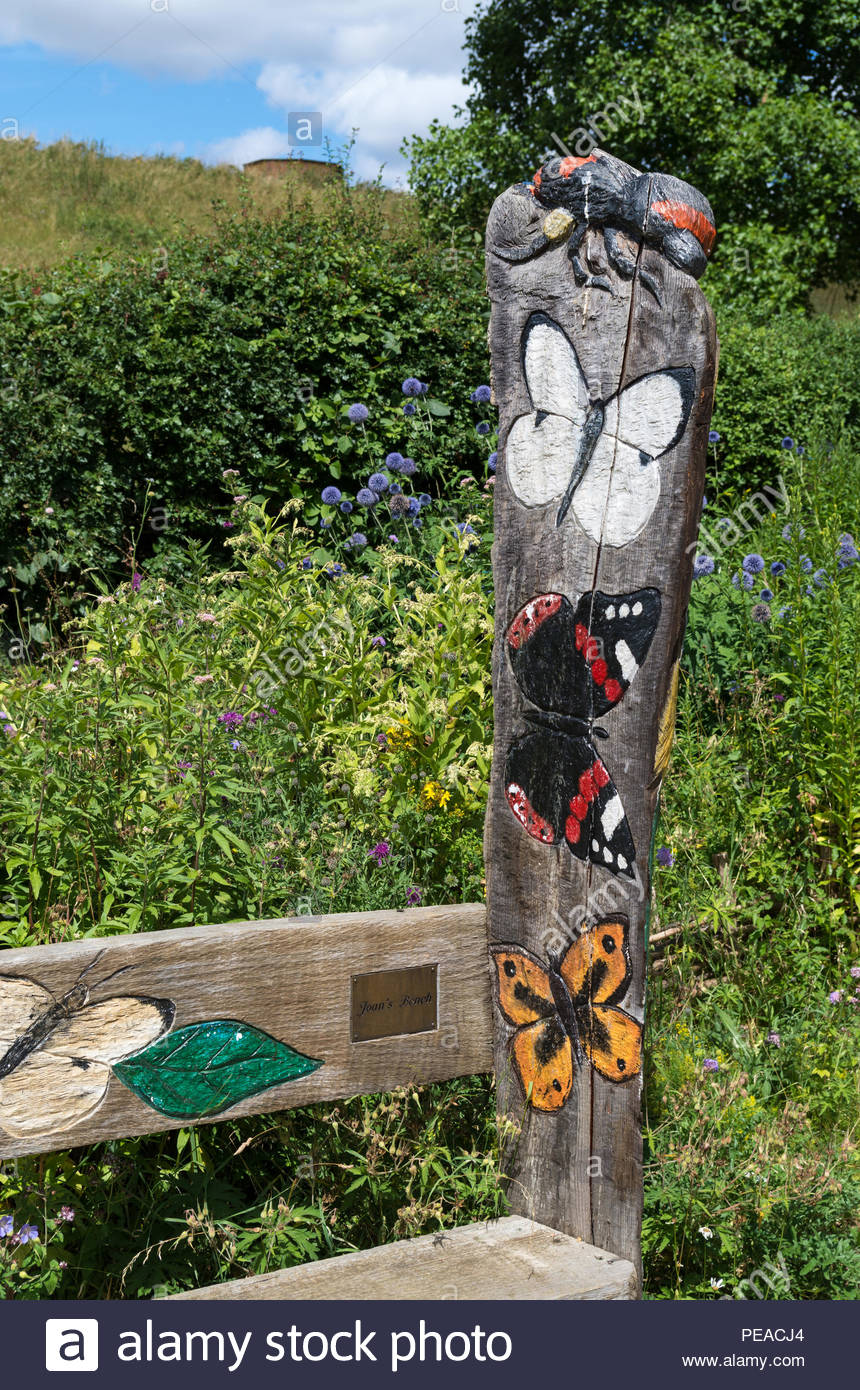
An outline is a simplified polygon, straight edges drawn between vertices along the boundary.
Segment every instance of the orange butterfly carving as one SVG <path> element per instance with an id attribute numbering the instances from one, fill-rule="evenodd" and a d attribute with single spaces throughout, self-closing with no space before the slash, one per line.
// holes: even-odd
<path id="1" fill-rule="evenodd" d="M 490 947 L 495 964 L 494 980 L 498 1005 L 505 1019 L 516 1028 L 512 1041 L 513 1062 L 529 1102 L 536 1110 L 554 1112 L 565 1104 L 573 1088 L 574 1064 L 581 1065 L 586 1057 L 602 1076 L 614 1082 L 625 1082 L 640 1072 L 642 1024 L 616 1005 L 628 988 L 630 977 L 627 919 L 604 920 L 581 932 L 560 958 L 551 956 L 547 965 L 519 946 L 497 945 Z"/>

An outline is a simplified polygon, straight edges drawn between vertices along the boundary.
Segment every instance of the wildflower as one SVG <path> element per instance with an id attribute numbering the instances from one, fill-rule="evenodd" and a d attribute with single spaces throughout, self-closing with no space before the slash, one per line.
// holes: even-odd
<path id="1" fill-rule="evenodd" d="M 708 439 L 709 443 L 714 444 L 720 442 L 720 435 L 717 431 L 712 429 L 709 433 Z"/>
<path id="2" fill-rule="evenodd" d="M 222 519 L 220 525 L 225 529 L 232 529 L 235 524 L 232 520 L 226 519 L 228 520 Z"/>
<path id="3" fill-rule="evenodd" d="M 813 563 L 809 557 L 804 555 L 800 559 L 800 567 L 806 574 L 813 570 Z"/>
<path id="4" fill-rule="evenodd" d="M 345 515 L 349 515 L 353 510 L 353 503 L 348 500 L 344 500 L 339 505 L 339 510 Z"/>
<path id="5" fill-rule="evenodd" d="M 698 1233 L 706 1240 L 712 1239 L 714 1234 L 713 1230 L 707 1226 L 702 1226 L 698 1228 Z"/>
<path id="6" fill-rule="evenodd" d="M 491 430 L 490 423 L 483 421 L 476 425 L 476 432 L 479 436 L 483 436 L 489 434 Z"/>
<path id="7" fill-rule="evenodd" d="M 15 1238 L 19 1244 L 24 1245 L 33 1241 L 37 1241 L 39 1238 L 38 1228 L 33 1225 L 24 1224 L 19 1230 Z"/>
<path id="8" fill-rule="evenodd" d="M 68 1224 L 72 1224 L 75 1219 L 75 1210 L 66 1205 L 63 1205 L 58 1213 L 57 1219 L 67 1223 Z"/>
<path id="9" fill-rule="evenodd" d="M 392 516 L 402 517 L 408 514 L 410 506 L 410 499 L 400 492 L 389 499 L 389 508 Z"/>
<path id="10" fill-rule="evenodd" d="M 390 845 L 385 840 L 376 844 L 369 852 L 368 857 L 373 858 L 379 867 L 390 854 Z"/>
<path id="11" fill-rule="evenodd" d="M 386 641 L 383 636 L 377 635 L 372 638 L 370 645 L 375 648 L 386 648 Z"/>
<path id="12" fill-rule="evenodd" d="M 49 506 L 44 508 L 44 514 L 47 516 L 54 516 L 54 508 Z"/>
<path id="13" fill-rule="evenodd" d="M 717 527 L 724 530 L 733 524 L 729 517 L 722 517 L 717 520 Z"/>
<path id="14" fill-rule="evenodd" d="M 423 523 L 420 518 L 417 517 L 412 519 L 412 525 L 414 529 L 422 529 Z"/>
<path id="15" fill-rule="evenodd" d="M 475 533 L 473 527 L 468 523 L 456 523 L 456 530 L 461 535 L 474 535 Z"/>
<path id="16" fill-rule="evenodd" d="M 824 569 L 822 567 L 813 574 L 813 581 L 817 587 L 824 587 L 824 585 L 830 582 L 829 577 Z"/>
<path id="17" fill-rule="evenodd" d="M 215 622 L 216 619 L 215 615 L 207 611 L 202 611 L 197 613 L 197 620 L 203 622 Z"/>
<path id="18" fill-rule="evenodd" d="M 400 472 L 406 476 L 413 476 L 417 470 L 417 466 L 412 458 L 408 457 L 405 457 L 401 464 Z"/>
<path id="19" fill-rule="evenodd" d="M 372 474 L 368 480 L 368 488 L 379 494 L 385 491 L 388 487 L 389 481 L 385 474 L 376 472 Z"/>
<path id="20" fill-rule="evenodd" d="M 201 685 L 211 683 L 214 681 L 214 675 L 211 673 L 198 675 L 193 678 L 193 683 L 196 685 Z"/>
<path id="21" fill-rule="evenodd" d="M 715 569 L 715 562 L 713 558 L 706 554 L 700 554 L 695 557 L 693 569 L 693 580 L 697 579 L 713 573 Z"/>
<path id="22" fill-rule="evenodd" d="M 767 588 L 763 588 L 760 592 L 759 598 L 762 602 L 767 603 L 773 600 L 773 592 Z"/>
<path id="23" fill-rule="evenodd" d="M 487 465 L 490 472 L 496 472 L 498 455 L 496 450 L 488 457 Z"/>
<path id="24" fill-rule="evenodd" d="M 370 508 L 374 507 L 379 502 L 379 497 L 377 493 L 367 488 L 360 488 L 356 495 L 356 501 L 360 506 Z"/>
<path id="25" fill-rule="evenodd" d="M 328 505 L 335 505 L 341 501 L 342 493 L 336 486 L 330 485 L 323 489 L 321 496 L 321 500 Z"/>
<path id="26" fill-rule="evenodd" d="M 781 444 L 784 449 L 791 450 L 794 448 L 794 441 L 790 436 L 786 436 L 781 440 Z"/>
<path id="27" fill-rule="evenodd" d="M 388 745 L 388 738 L 384 732 L 377 733 L 377 742 L 380 746 L 385 747 Z"/>
<path id="28" fill-rule="evenodd" d="M 834 1005 L 841 1003 L 843 996 L 843 992 L 837 989 L 829 993 L 828 998 L 829 1002 Z"/>
<path id="29" fill-rule="evenodd" d="M 418 906 L 421 902 L 421 892 L 417 887 L 413 886 L 407 891 L 406 898 L 407 906 Z"/>
<path id="30" fill-rule="evenodd" d="M 230 477 L 234 477 L 239 475 L 239 470 L 237 469 L 230 468 L 228 469 L 222 470 L 222 477 L 226 478 Z"/>
<path id="31" fill-rule="evenodd" d="M 362 533 L 356 532 L 349 537 L 347 543 L 354 548 L 362 548 L 368 545 L 367 537 Z"/>
<path id="32" fill-rule="evenodd" d="M 759 573 L 765 568 L 765 562 L 762 556 L 756 553 L 751 553 L 744 557 L 742 564 L 742 569 L 749 574 L 754 574 Z"/>
<path id="33" fill-rule="evenodd" d="M 228 710 L 216 717 L 218 722 L 224 723 L 225 727 L 231 730 L 237 728 L 239 724 L 243 722 L 244 717 L 240 712 L 233 710 Z"/>
<path id="34" fill-rule="evenodd" d="M 658 864 L 662 867 L 670 868 L 674 866 L 675 861 L 675 857 L 671 848 L 663 846 L 657 849 L 656 857 Z"/>
<path id="35" fill-rule="evenodd" d="M 0 1238 L 5 1238 L 12 1234 L 13 1228 L 13 1219 L 10 1215 L 5 1215 L 0 1218 Z"/>
<path id="36" fill-rule="evenodd" d="M 786 698 L 785 694 L 781 693 L 777 693 L 774 697 L 775 701 L 779 703 L 784 702 Z"/>
<path id="37" fill-rule="evenodd" d="M 766 1041 L 770 1044 L 777 1047 L 781 1047 L 781 1035 L 777 1032 L 772 1030 L 767 1033 Z"/>
<path id="38" fill-rule="evenodd" d="M 410 516 L 417 516 L 420 510 L 420 503 L 418 499 L 414 497 L 408 499 L 408 508 Z"/>
<path id="39" fill-rule="evenodd" d="M 409 397 L 413 397 L 423 394 L 422 383 L 417 379 L 413 377 L 407 377 L 402 383 L 402 393 Z"/>
<path id="40" fill-rule="evenodd" d="M 487 385 L 479 385 L 472 393 L 470 398 L 473 403 L 488 403 L 491 399 L 491 388 Z"/>
<path id="41" fill-rule="evenodd" d="M 395 451 L 388 454 L 385 460 L 385 466 L 392 471 L 398 472 L 403 462 L 403 457 L 400 453 Z"/>
<path id="42" fill-rule="evenodd" d="M 416 407 L 414 403 L 408 400 L 402 407 L 402 412 L 406 417 L 410 417 L 416 415 Z"/>
<path id="43" fill-rule="evenodd" d="M 396 482 L 392 482 L 389 486 L 388 491 L 390 495 L 396 495 L 402 493 L 402 488 L 400 484 Z"/>
<path id="44" fill-rule="evenodd" d="M 716 1291 L 720 1289 L 724 1286 L 724 1279 L 711 1277 L 710 1280 L 710 1287 Z"/>
<path id="45" fill-rule="evenodd" d="M 233 497 L 233 502 L 237 504 L 247 500 L 247 495 L 237 495 Z"/>
<path id="46" fill-rule="evenodd" d="M 388 535 L 388 541 L 393 544 L 399 544 L 399 538 L 396 534 L 392 533 Z"/>
<path id="47" fill-rule="evenodd" d="M 132 591 L 137 592 L 140 590 L 142 580 L 142 576 L 139 572 L 134 572 L 131 581 L 131 585 Z"/>
<path id="48" fill-rule="evenodd" d="M 12 722 L 8 722 L 3 724 L 3 732 L 10 737 L 14 737 L 17 733 L 16 728 Z"/>
<path id="49" fill-rule="evenodd" d="M 306 556 L 301 560 L 300 568 L 304 571 L 310 570 L 313 566 L 313 562 L 311 558 Z"/>
<path id="50" fill-rule="evenodd" d="M 241 742 L 237 740 L 231 740 L 230 746 L 233 751 L 237 751 L 241 749 Z"/>
<path id="51" fill-rule="evenodd" d="M 327 573 L 333 576 L 341 576 L 344 572 L 344 567 L 339 563 L 335 563 Z"/>
<path id="52" fill-rule="evenodd" d="M 719 1072 L 719 1064 L 717 1059 L 713 1058 L 706 1058 L 703 1063 L 703 1070 L 707 1072 Z"/>
<path id="53" fill-rule="evenodd" d="M 850 969 L 850 974 L 853 979 L 860 979 L 860 966 L 852 966 Z"/>
<path id="54" fill-rule="evenodd" d="M 432 504 L 432 499 L 429 494 L 423 493 L 419 495 L 418 501 L 421 508 L 427 507 Z"/>
<path id="55" fill-rule="evenodd" d="M 774 576 L 778 577 L 786 572 L 786 564 L 781 561 L 773 561 L 770 566 L 770 573 Z"/>
<path id="56" fill-rule="evenodd" d="M 368 419 L 369 412 L 366 406 L 360 403 L 354 403 L 349 408 L 347 412 L 348 419 L 353 423 L 362 423 Z"/>
<path id="57" fill-rule="evenodd" d="M 771 617 L 771 611 L 767 603 L 762 602 L 754 605 L 751 611 L 751 615 L 752 620 L 758 623 L 765 623 L 770 621 Z"/>

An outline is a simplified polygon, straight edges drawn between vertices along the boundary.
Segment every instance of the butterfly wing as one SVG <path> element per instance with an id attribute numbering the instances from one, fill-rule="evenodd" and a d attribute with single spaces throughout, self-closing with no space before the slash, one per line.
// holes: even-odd
<path id="1" fill-rule="evenodd" d="M 571 997 L 575 1010 L 579 1011 L 588 1004 L 612 1004 L 623 998 L 629 984 L 630 972 L 628 940 L 629 926 L 626 918 L 618 916 L 604 919 L 582 932 L 565 952 L 559 967 L 559 971 Z"/>
<path id="2" fill-rule="evenodd" d="M 512 426 L 505 445 L 505 463 L 508 482 L 519 500 L 530 507 L 545 505 L 565 493 L 578 454 L 584 424 L 590 405 L 587 387 L 574 347 L 560 326 L 543 314 L 533 314 L 527 323 L 523 339 L 523 369 L 533 410 L 533 414 L 519 417 Z"/>
<path id="3" fill-rule="evenodd" d="M 621 548 L 640 535 L 650 519 L 660 497 L 660 474 L 656 460 L 678 442 L 686 428 L 694 396 L 695 374 L 691 367 L 647 374 L 610 399 L 606 404 L 603 431 L 583 477 L 573 496 L 572 509 L 581 527 L 592 541 Z"/>
<path id="4" fill-rule="evenodd" d="M 559 593 L 539 594 L 521 608 L 509 626 L 506 635 L 507 650 L 512 671 L 521 690 L 530 701 L 542 710 L 587 717 L 585 702 L 589 681 L 584 653 L 576 647 L 577 631 L 574 610 L 569 600 Z"/>
<path id="5" fill-rule="evenodd" d="M 53 996 L 42 986 L 31 980 L 21 977 L 0 976 L 0 1058 L 2 1058 L 15 1041 L 31 1027 L 34 1022 L 54 1004 Z"/>
<path id="6" fill-rule="evenodd" d="M 606 1005 L 596 1005 L 577 1017 L 582 1047 L 595 1069 L 605 1078 L 614 1082 L 623 1082 L 638 1074 L 641 1068 L 642 1025 L 622 1009 Z"/>
<path id="7" fill-rule="evenodd" d="M 32 1051 L 0 1084 L 0 1127 L 18 1138 L 50 1133 L 81 1122 L 99 1108 L 109 1084 L 111 1063 L 141 1050 L 163 1034 L 171 1026 L 175 1011 L 173 1001 L 131 996 L 120 996 L 81 1008 L 59 1022 L 39 1048 Z"/>
<path id="8" fill-rule="evenodd" d="M 490 947 L 495 967 L 494 980 L 497 1003 L 506 1021 L 518 1027 L 511 1044 L 515 1067 L 527 1097 L 534 1108 L 545 1111 L 560 1109 L 570 1094 L 573 1082 L 573 1061 L 571 1044 L 558 1016 L 552 994 L 548 970 L 538 959 L 522 948 L 502 945 Z"/>
<path id="9" fill-rule="evenodd" d="M 627 594 L 607 595 L 598 590 L 585 593 L 579 601 L 574 617 L 574 644 L 588 672 L 588 694 L 585 703 L 587 717 L 597 718 L 611 710 L 623 697 L 645 660 L 658 625 L 661 612 L 661 599 L 658 589 L 644 588 Z"/>

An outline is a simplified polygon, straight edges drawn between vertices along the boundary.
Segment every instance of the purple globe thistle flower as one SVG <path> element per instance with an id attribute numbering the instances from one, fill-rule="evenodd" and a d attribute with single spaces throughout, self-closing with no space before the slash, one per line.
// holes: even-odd
<path id="1" fill-rule="evenodd" d="M 491 390 L 489 386 L 481 384 L 473 391 L 470 398 L 472 402 L 481 404 L 490 402 L 491 398 Z"/>
<path id="2" fill-rule="evenodd" d="M 416 405 L 411 401 L 407 401 L 402 408 L 402 412 L 404 416 L 409 417 L 416 415 Z"/>
<path id="3" fill-rule="evenodd" d="M 794 441 L 790 436 L 785 436 L 781 441 L 781 446 L 787 450 L 794 450 Z"/>
<path id="4" fill-rule="evenodd" d="M 474 529 L 469 523 L 456 523 L 456 529 L 459 535 L 475 535 Z"/>
<path id="5" fill-rule="evenodd" d="M 770 621 L 771 617 L 771 611 L 767 603 L 762 602 L 754 605 L 751 611 L 751 617 L 753 621 L 763 624 Z"/>
<path id="6" fill-rule="evenodd" d="M 408 501 L 408 511 L 410 516 L 417 516 L 420 511 L 420 502 L 418 498 L 412 497 Z"/>
<path id="7" fill-rule="evenodd" d="M 756 553 L 752 553 L 745 556 L 742 562 L 742 569 L 746 572 L 753 575 L 762 572 L 765 567 L 765 562 L 762 556 Z"/>
<path id="8" fill-rule="evenodd" d="M 323 489 L 321 496 L 321 500 L 328 505 L 335 505 L 341 501 L 342 493 L 337 487 L 330 485 Z"/>
<path id="9" fill-rule="evenodd" d="M 424 508 L 432 505 L 432 499 L 429 494 L 423 493 L 420 494 L 418 499 L 420 507 Z"/>
<path id="10" fill-rule="evenodd" d="M 490 455 L 487 462 L 487 465 L 490 472 L 495 472 L 497 467 L 498 452 L 494 451 Z"/>
<path id="11" fill-rule="evenodd" d="M 743 571 L 742 573 L 735 573 L 732 577 L 732 583 L 735 588 L 742 588 L 747 591 L 751 590 L 754 584 L 754 576 Z"/>
<path id="12" fill-rule="evenodd" d="M 760 591 L 759 598 L 763 603 L 768 603 L 772 601 L 774 597 L 773 593 L 769 588 L 764 588 Z"/>
<path id="13" fill-rule="evenodd" d="M 372 508 L 376 506 L 379 500 L 378 494 L 368 488 L 360 488 L 356 495 L 356 501 L 358 505 L 367 508 Z"/>
<path id="14" fill-rule="evenodd" d="M 380 635 L 372 637 L 370 645 L 374 648 L 385 648 L 387 644 L 385 638 Z"/>
<path id="15" fill-rule="evenodd" d="M 370 475 L 368 482 L 368 488 L 379 494 L 388 489 L 389 481 L 385 474 L 377 472 Z"/>
<path id="16" fill-rule="evenodd" d="M 712 429 L 709 433 L 708 439 L 709 443 L 714 444 L 719 443 L 721 437 L 718 431 Z"/>
<path id="17" fill-rule="evenodd" d="M 399 471 L 403 461 L 403 456 L 399 452 L 395 451 L 387 454 L 384 465 L 392 471 Z"/>
<path id="18" fill-rule="evenodd" d="M 407 905 L 412 907 L 420 905 L 422 899 L 420 889 L 413 885 L 406 893 L 406 901 Z"/>
<path id="19" fill-rule="evenodd" d="M 414 475 L 417 471 L 417 466 L 412 458 L 408 457 L 405 457 L 402 462 L 400 470 L 403 475 L 410 477 Z"/>
<path id="20" fill-rule="evenodd" d="M 476 425 L 476 433 L 480 436 L 484 436 L 490 433 L 491 427 L 489 423 L 484 420 Z"/>
<path id="21" fill-rule="evenodd" d="M 713 1058 L 706 1058 L 703 1063 L 703 1070 L 706 1072 L 710 1072 L 715 1073 L 719 1071 L 719 1064 L 717 1059 Z"/>
<path id="22" fill-rule="evenodd" d="M 412 525 L 414 529 L 422 529 L 423 525 L 423 521 L 419 518 L 415 517 L 412 521 Z"/>
<path id="23" fill-rule="evenodd" d="M 311 558 L 306 556 L 301 560 L 300 568 L 304 571 L 310 570 L 313 566 L 313 562 Z"/>
<path id="24" fill-rule="evenodd" d="M 402 393 L 409 397 L 414 397 L 422 394 L 422 384 L 416 377 L 407 377 L 402 383 Z"/>
<path id="25" fill-rule="evenodd" d="M 791 539 L 792 535 L 792 526 L 788 523 L 783 529 L 781 534 L 782 534 L 783 539 Z M 797 534 L 801 539 L 805 537 L 805 528 L 799 525 Z"/>
<path id="26" fill-rule="evenodd" d="M 390 495 L 397 495 L 402 493 L 402 486 L 396 482 L 392 482 L 389 486 L 388 490 Z"/>
<path id="27" fill-rule="evenodd" d="M 426 395 L 429 390 L 429 383 L 419 383 L 420 387 L 420 395 Z"/>
<path id="28" fill-rule="evenodd" d="M 785 573 L 787 568 L 784 562 L 778 560 L 771 563 L 770 568 L 770 573 L 774 576 L 778 577 Z"/>
<path id="29" fill-rule="evenodd" d="M 377 843 L 369 852 L 368 857 L 373 858 L 379 867 L 390 854 L 390 845 L 385 841 Z"/>
<path id="30" fill-rule="evenodd" d="M 344 500 L 339 505 L 339 510 L 345 515 L 351 514 L 353 510 L 353 503 L 348 500 Z"/>
<path id="31" fill-rule="evenodd" d="M 368 542 L 367 538 L 363 533 L 357 532 L 351 535 L 348 539 L 347 544 L 354 548 L 362 548 L 367 546 Z"/>
<path id="32" fill-rule="evenodd" d="M 670 847 L 662 846 L 657 849 L 656 858 L 657 862 L 661 867 L 668 868 L 674 867 L 675 861 L 675 857 L 673 852 Z"/>
<path id="33" fill-rule="evenodd" d="M 334 563 L 329 572 L 332 576 L 336 577 L 342 575 L 344 572 L 344 567 L 339 563 Z"/>
<path id="34" fill-rule="evenodd" d="M 399 517 L 407 516 L 410 510 L 410 499 L 401 493 L 390 498 L 389 503 L 389 508 L 392 516 Z"/>
<path id="35" fill-rule="evenodd" d="M 706 554 L 700 554 L 695 557 L 693 569 L 693 579 L 696 580 L 713 573 L 715 569 L 715 562 L 713 558 Z"/>
<path id="36" fill-rule="evenodd" d="M 368 419 L 369 412 L 366 406 L 361 403 L 354 403 L 349 408 L 347 412 L 347 416 L 352 423 L 362 423 Z"/>
<path id="37" fill-rule="evenodd" d="M 838 989 L 829 993 L 828 998 L 830 1004 L 835 1005 L 841 1003 L 843 996 L 843 991 Z"/>

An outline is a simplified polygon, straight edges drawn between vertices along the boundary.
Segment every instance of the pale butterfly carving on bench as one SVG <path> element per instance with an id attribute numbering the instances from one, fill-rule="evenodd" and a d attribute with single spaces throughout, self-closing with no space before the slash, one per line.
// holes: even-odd
<path id="1" fill-rule="evenodd" d="M 686 428 L 694 397 L 695 373 L 691 366 L 667 369 L 646 374 L 603 401 L 591 396 L 574 346 L 558 323 L 538 312 L 529 318 L 523 336 L 523 367 L 533 413 L 516 418 L 505 445 L 507 479 L 516 497 L 526 507 L 541 507 L 557 501 L 556 526 L 561 526 L 570 512 L 590 540 L 621 548 L 642 533 L 660 499 L 659 459 L 678 443 Z"/>

